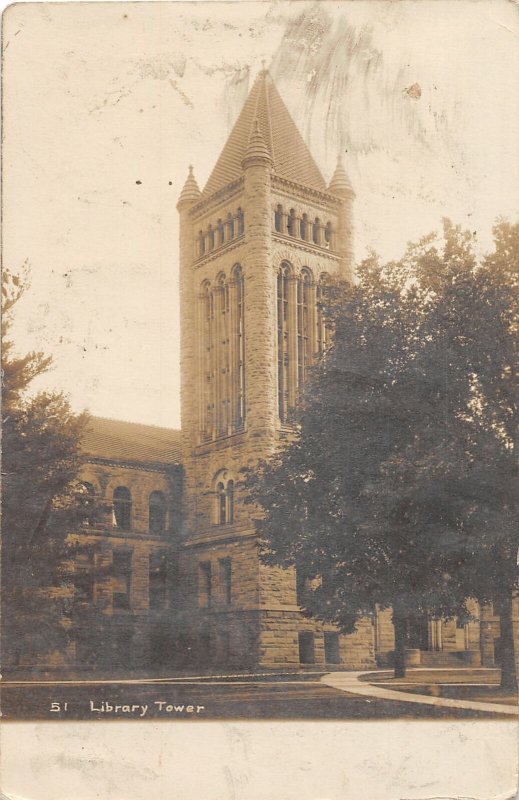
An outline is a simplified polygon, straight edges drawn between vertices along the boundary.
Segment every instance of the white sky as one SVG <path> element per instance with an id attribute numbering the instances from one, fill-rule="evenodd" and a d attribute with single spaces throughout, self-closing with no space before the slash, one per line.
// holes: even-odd
<path id="1" fill-rule="evenodd" d="M 516 219 L 519 206 L 519 5 L 503 0 L 385 2 L 359 0 L 337 3 L 277 2 L 14 4 L 5 14 L 4 125 L 4 264 L 17 271 L 28 260 L 32 272 L 31 287 L 18 311 L 15 330 L 18 349 L 39 348 L 54 355 L 55 367 L 37 386 L 66 391 L 74 408 L 112 417 L 170 426 L 179 426 L 177 198 L 191 162 L 203 187 L 263 58 L 327 181 L 332 175 L 338 149 L 347 150 L 347 164 L 357 195 L 357 258 L 371 245 L 387 258 L 398 257 L 407 241 L 438 227 L 444 215 L 473 229 L 483 249 L 490 246 L 490 227 L 498 214 Z M 418 83 L 421 97 L 414 100 L 405 89 Z"/>

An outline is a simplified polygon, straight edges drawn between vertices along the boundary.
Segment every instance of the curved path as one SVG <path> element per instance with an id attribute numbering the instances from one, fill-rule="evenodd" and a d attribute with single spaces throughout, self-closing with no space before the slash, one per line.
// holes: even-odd
<path id="1" fill-rule="evenodd" d="M 517 716 L 519 712 L 518 706 L 495 703 L 490 703 L 417 694 L 405 693 L 369 683 L 370 682 L 359 680 L 366 675 L 377 675 L 374 670 L 359 672 L 342 672 L 328 673 L 321 678 L 321 682 L 336 689 L 354 694 L 389 700 L 460 709 L 465 709 L 483 712 Z"/>

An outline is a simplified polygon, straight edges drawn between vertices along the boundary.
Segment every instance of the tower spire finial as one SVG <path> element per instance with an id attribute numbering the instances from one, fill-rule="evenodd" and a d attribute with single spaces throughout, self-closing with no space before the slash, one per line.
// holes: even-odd
<path id="1" fill-rule="evenodd" d="M 191 204 L 197 201 L 201 194 L 199 187 L 194 176 L 193 165 L 190 163 L 188 170 L 188 175 L 178 201 L 177 208 L 181 205 L 186 204 Z"/>

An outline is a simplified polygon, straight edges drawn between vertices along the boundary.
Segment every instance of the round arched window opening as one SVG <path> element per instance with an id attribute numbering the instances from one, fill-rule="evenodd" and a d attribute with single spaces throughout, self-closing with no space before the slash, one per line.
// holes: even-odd
<path id="1" fill-rule="evenodd" d="M 113 493 L 114 526 L 122 530 L 129 530 L 131 526 L 132 502 L 130 490 L 124 486 L 118 486 Z"/>

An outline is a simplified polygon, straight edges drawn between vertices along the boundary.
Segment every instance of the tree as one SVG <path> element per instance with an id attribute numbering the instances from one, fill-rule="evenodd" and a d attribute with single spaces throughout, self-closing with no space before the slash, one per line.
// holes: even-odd
<path id="1" fill-rule="evenodd" d="M 32 381 L 50 368 L 51 359 L 36 351 L 21 357 L 16 357 L 10 333 L 14 309 L 27 287 L 27 273 L 20 277 L 5 270 L 2 281 L 2 375 L 3 397 L 2 423 L 3 431 L 2 562 L 2 635 L 4 667 L 16 666 L 24 656 L 26 660 L 50 651 L 64 648 L 73 634 L 76 606 L 74 602 L 74 562 L 79 551 L 85 553 L 93 546 L 68 534 L 79 530 L 86 521 L 101 513 L 77 478 L 82 462 L 80 445 L 89 415 L 73 413 L 65 397 L 59 393 L 40 392 L 29 396 Z"/>
<path id="2" fill-rule="evenodd" d="M 417 612 L 436 617 L 468 616 L 467 599 L 510 601 L 518 579 L 515 559 L 508 558 L 518 542 L 513 527 L 513 441 L 514 307 L 510 259 L 518 229 L 501 222 L 496 229 L 496 253 L 477 265 L 471 235 L 445 222 L 442 243 L 432 234 L 409 248 L 400 261 L 382 265 L 374 253 L 360 265 L 358 284 L 340 289 L 338 301 L 330 305 L 335 342 L 315 369 L 299 412 L 298 426 L 291 444 L 246 476 L 249 498 L 263 511 L 258 523 L 264 562 L 294 567 L 309 578 L 302 602 L 308 613 L 349 633 L 360 617 L 372 614 L 375 606 L 392 609 L 395 632 L 395 674 L 405 674 L 404 653 L 408 623 Z M 505 614 L 502 620 L 504 650 L 510 654 L 510 628 Z M 503 661 L 504 684 L 513 663 L 508 654 Z"/>

